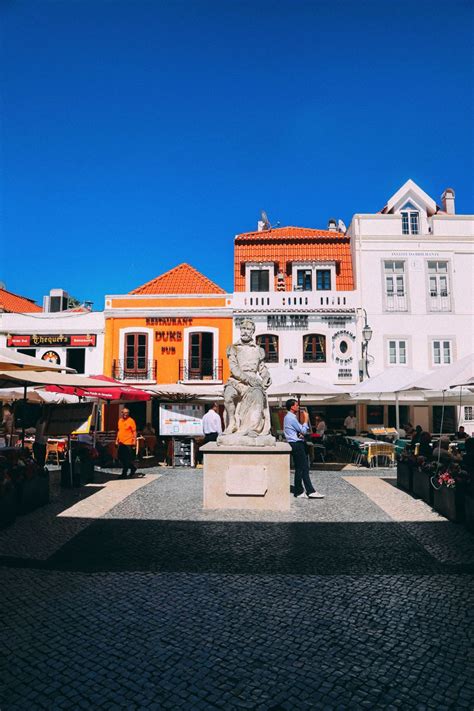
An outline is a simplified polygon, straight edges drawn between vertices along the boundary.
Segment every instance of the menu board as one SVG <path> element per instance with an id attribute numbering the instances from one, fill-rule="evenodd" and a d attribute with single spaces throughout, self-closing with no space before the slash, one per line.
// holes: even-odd
<path id="1" fill-rule="evenodd" d="M 159 410 L 160 416 L 160 435 L 165 436 L 203 436 L 202 421 L 205 409 L 203 404 L 175 403 L 162 403 Z"/>
<path id="2" fill-rule="evenodd" d="M 84 432 L 88 432 L 93 412 L 93 402 L 82 402 L 75 404 L 46 405 L 46 421 L 45 434 L 61 436 L 69 435 L 76 431 Z"/>

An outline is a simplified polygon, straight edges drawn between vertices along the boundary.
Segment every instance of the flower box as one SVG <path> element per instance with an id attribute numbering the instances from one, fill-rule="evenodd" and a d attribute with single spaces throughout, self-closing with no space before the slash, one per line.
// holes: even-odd
<path id="1" fill-rule="evenodd" d="M 420 498 L 430 505 L 433 505 L 433 488 L 431 484 L 431 472 L 427 472 L 421 468 L 415 467 L 413 470 L 413 480 L 412 489 L 414 497 Z"/>
<path id="2" fill-rule="evenodd" d="M 411 493 L 413 488 L 413 468 L 410 463 L 406 461 L 401 460 L 397 462 L 397 486 L 402 489 L 406 491 Z"/>
<path id="3" fill-rule="evenodd" d="M 433 506 L 436 511 L 450 520 L 454 522 L 461 522 L 464 518 L 464 493 L 460 487 L 452 487 L 442 486 L 438 489 L 434 489 L 434 493 Z"/>

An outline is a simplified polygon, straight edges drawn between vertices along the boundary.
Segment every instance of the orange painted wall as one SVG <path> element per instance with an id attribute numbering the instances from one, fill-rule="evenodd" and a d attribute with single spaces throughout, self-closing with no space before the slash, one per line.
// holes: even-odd
<path id="1" fill-rule="evenodd" d="M 128 308 L 143 309 L 152 307 L 165 309 L 179 307 L 177 308 L 198 307 L 217 307 L 230 306 L 231 300 L 224 295 L 220 295 L 216 296 L 206 295 L 202 298 L 197 299 L 192 297 L 186 298 L 161 298 L 157 296 L 151 296 L 147 298 L 128 298 L 125 296 L 111 299 L 111 304 L 106 308 Z"/>
<path id="2" fill-rule="evenodd" d="M 188 354 L 184 352 L 184 332 L 187 327 L 198 328 L 216 328 L 219 332 L 219 352 L 217 357 L 223 360 L 223 380 L 227 379 L 229 375 L 226 353 L 226 348 L 232 341 L 232 334 L 233 326 L 231 317 L 192 317 L 192 324 L 186 325 L 155 325 L 147 324 L 145 317 L 110 317 L 106 318 L 105 333 L 104 362 L 104 374 L 113 376 L 113 361 L 123 359 L 124 354 L 120 352 L 120 330 L 124 328 L 151 329 L 154 335 L 153 343 L 149 343 L 148 358 L 156 360 L 157 364 L 157 383 L 173 383 L 179 380 L 179 359 L 187 358 Z M 181 334 L 181 340 L 165 341 L 156 339 L 156 332 L 166 334 L 172 333 Z M 161 349 L 173 346 L 176 354 L 164 353 Z M 180 318 L 179 314 L 173 313 L 163 318 Z M 142 305 L 135 301 L 133 305 L 138 308 Z M 167 306 L 171 306 L 169 299 Z M 192 305 L 197 306 L 195 301 Z M 185 305 L 181 302 L 181 306 Z"/>

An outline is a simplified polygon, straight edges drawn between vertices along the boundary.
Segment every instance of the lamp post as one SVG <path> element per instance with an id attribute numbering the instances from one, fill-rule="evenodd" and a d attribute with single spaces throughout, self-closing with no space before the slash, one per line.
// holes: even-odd
<path id="1" fill-rule="evenodd" d="M 368 344 L 372 337 L 373 333 L 372 328 L 368 325 L 367 320 L 367 313 L 365 309 L 361 309 L 362 312 L 363 310 L 365 322 L 362 331 L 363 342 L 362 345 L 362 355 L 363 367 L 361 381 L 365 378 L 369 378 L 368 367 Z"/>

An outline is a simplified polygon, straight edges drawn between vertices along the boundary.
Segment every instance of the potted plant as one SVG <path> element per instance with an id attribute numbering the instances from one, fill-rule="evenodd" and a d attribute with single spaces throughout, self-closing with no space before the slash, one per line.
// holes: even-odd
<path id="1" fill-rule="evenodd" d="M 434 490 L 433 504 L 436 511 L 455 523 L 463 520 L 465 513 L 464 509 L 465 491 L 470 478 L 467 472 L 457 463 L 452 463 L 432 477 L 432 483 Z"/>
<path id="2" fill-rule="evenodd" d="M 412 490 L 415 497 L 420 498 L 430 505 L 433 505 L 433 488 L 431 484 L 431 478 L 437 473 L 437 467 L 436 463 L 431 463 L 422 457 L 418 457 L 417 461 L 417 465 L 413 470 L 413 483 Z"/>
<path id="3" fill-rule="evenodd" d="M 416 460 L 410 450 L 406 449 L 401 453 L 397 463 L 397 486 L 402 489 L 412 494 L 413 486 L 413 470 L 416 465 Z"/>

